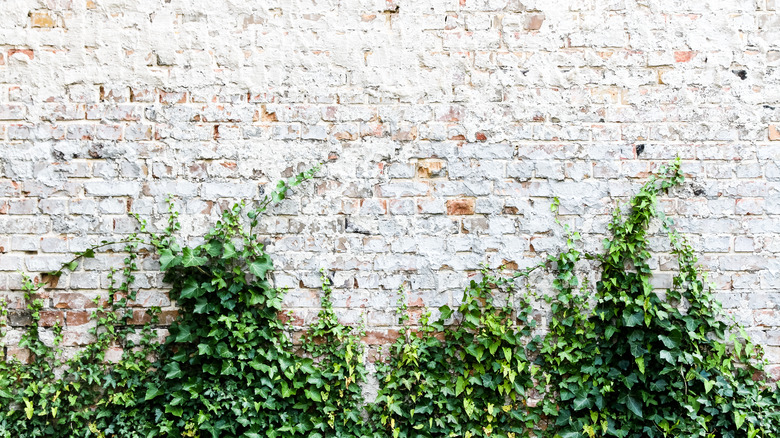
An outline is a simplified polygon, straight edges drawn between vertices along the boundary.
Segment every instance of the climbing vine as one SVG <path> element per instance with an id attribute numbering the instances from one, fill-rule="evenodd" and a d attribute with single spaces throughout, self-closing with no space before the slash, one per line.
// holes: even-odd
<path id="1" fill-rule="evenodd" d="M 638 437 L 775 437 L 780 429 L 780 394 L 766 379 L 761 348 L 723 314 L 690 245 L 658 207 L 657 197 L 683 182 L 678 160 L 651 177 L 624 209 L 616 208 L 602 254 L 582 252 L 579 234 L 560 222 L 567 246 L 528 269 L 485 269 L 468 284 L 458 305 L 424 313 L 419 324 L 411 326 L 403 288 L 399 292 L 398 314 L 401 333 L 378 364 L 379 391 L 375 402 L 362 399 L 367 375 L 361 327 L 344 326 L 335 315 L 328 271 L 322 270 L 321 311 L 303 333 L 296 333 L 282 310 L 283 292 L 267 279 L 274 265 L 253 231 L 270 205 L 285 198 L 288 190 L 311 178 L 316 168 L 281 183 L 258 204 L 239 203 L 226 210 L 197 246 L 185 246 L 176 239 L 180 225 L 171 200 L 165 229 L 157 231 L 138 215 L 139 231 L 118 242 L 103 242 L 77 254 L 49 279 L 79 269 L 80 261 L 110 249 L 126 253 L 122 270 L 109 272 L 107 293 L 95 299 L 91 331 L 94 341 L 74 354 L 64 350 L 62 326 L 42 327 L 46 283 L 24 275 L 23 290 L 29 322 L 17 345 L 31 356 L 23 362 L 13 358 L 0 364 L 0 437 L 404 437 L 547 437 L 551 438 Z M 136 309 L 129 305 L 137 298 L 134 283 L 141 249 L 154 251 L 179 312 L 163 342 L 157 341 L 160 308 Z M 661 295 L 652 288 L 647 233 L 651 221 L 659 222 L 679 266 L 671 288 Z M 601 278 L 592 285 L 581 279 L 583 267 L 597 269 Z M 538 277 L 553 276 L 550 291 L 537 287 Z M 536 326 L 543 307 L 547 324 Z M 0 314 L 6 315 L 8 305 L 0 301 Z"/>

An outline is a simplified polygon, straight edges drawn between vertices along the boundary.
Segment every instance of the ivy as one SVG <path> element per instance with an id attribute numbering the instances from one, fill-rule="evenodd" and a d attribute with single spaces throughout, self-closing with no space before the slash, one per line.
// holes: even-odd
<path id="1" fill-rule="evenodd" d="M 122 270 L 109 272 L 109 288 L 95 300 L 91 331 L 94 341 L 73 355 L 64 352 L 62 326 L 41 327 L 46 283 L 24 276 L 23 292 L 30 321 L 17 345 L 31 354 L 25 364 L 13 358 L 0 364 L 0 437 L 436 437 L 547 437 L 551 438 L 638 437 L 775 437 L 780 429 L 780 393 L 766 380 L 761 347 L 752 343 L 744 330 L 724 316 L 692 248 L 659 208 L 657 198 L 683 182 L 678 160 L 651 177 L 625 207 L 615 209 L 601 253 L 582 252 L 579 234 L 561 221 L 566 246 L 528 269 L 486 268 L 468 284 L 457 306 L 424 312 L 418 325 L 411 325 L 403 287 L 399 291 L 398 311 L 400 335 L 377 365 L 379 388 L 376 400 L 367 404 L 362 397 L 367 375 L 362 328 L 341 325 L 332 306 L 329 272 L 322 270 L 321 310 L 305 331 L 297 332 L 282 308 L 283 292 L 268 280 L 274 264 L 253 231 L 267 207 L 285 198 L 290 189 L 313 177 L 316 168 L 279 183 L 274 191 L 253 206 L 242 202 L 224 211 L 212 229 L 194 247 L 177 242 L 180 224 L 171 199 L 166 226 L 157 233 L 138 215 L 139 232 L 119 242 L 103 242 L 77 254 L 48 278 L 54 278 L 106 250 L 126 253 Z M 179 311 L 163 343 L 157 340 L 160 310 L 129 308 L 137 293 L 133 286 L 142 249 L 154 252 Z M 660 224 L 679 266 L 671 287 L 661 295 L 652 288 L 647 229 L 653 221 Z M 583 280 L 583 269 L 597 269 L 600 277 L 593 285 Z M 539 326 L 541 303 L 545 303 L 547 325 Z M 552 288 L 540 288 L 538 280 L 549 275 Z M 0 314 L 7 315 L 7 305 L 0 301 Z"/>
<path id="2" fill-rule="evenodd" d="M 780 431 L 779 391 L 772 391 L 764 376 L 761 349 L 750 341 L 744 330 L 734 323 L 727 323 L 720 306 L 714 299 L 705 273 L 696 265 L 697 259 L 691 245 L 673 227 L 673 222 L 658 209 L 657 195 L 683 182 L 678 160 L 648 181 L 630 202 L 625 216 L 617 208 L 608 227 L 613 237 L 604 240 L 604 253 L 584 256 L 600 264 L 601 278 L 597 283 L 591 308 L 585 294 L 576 294 L 575 264 L 582 256 L 573 246 L 574 237 L 569 233 L 569 249 L 554 259 L 557 273 L 556 294 L 548 297 L 553 309 L 553 319 L 538 360 L 556 391 L 545 398 L 542 407 L 550 413 L 552 436 L 573 437 L 587 436 L 644 437 L 772 437 Z M 664 297 L 658 295 L 652 287 L 646 230 L 653 219 L 659 220 L 671 243 L 672 253 L 678 261 L 678 271 Z"/>

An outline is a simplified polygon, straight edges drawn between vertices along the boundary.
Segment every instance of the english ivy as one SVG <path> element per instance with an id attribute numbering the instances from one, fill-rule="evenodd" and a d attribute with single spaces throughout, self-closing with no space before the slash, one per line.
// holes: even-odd
<path id="1" fill-rule="evenodd" d="M 436 317 L 424 312 L 419 326 L 410 326 L 402 288 L 398 308 L 402 334 L 378 365 L 379 391 L 374 403 L 364 403 L 362 386 L 367 379 L 361 328 L 340 325 L 332 305 L 330 279 L 322 272 L 322 309 L 304 333 L 298 334 L 282 317 L 283 290 L 273 287 L 267 277 L 274 265 L 253 231 L 268 206 L 285 198 L 287 191 L 313 176 L 316 168 L 281 183 L 259 203 L 250 207 L 242 202 L 227 210 L 198 246 L 184 246 L 175 239 L 180 225 L 171 200 L 166 228 L 154 233 L 139 216 L 140 231 L 119 242 L 103 242 L 78 254 L 48 278 L 77 269 L 80 261 L 119 244 L 126 255 L 122 272 L 110 272 L 107 294 L 95 300 L 93 342 L 70 358 L 62 352 L 62 327 L 41 328 L 44 284 L 25 276 L 23 290 L 30 322 L 17 346 L 30 352 L 27 364 L 14 359 L 0 364 L 0 437 L 372 437 L 631 438 L 650 437 L 771 438 L 780 432 L 780 394 L 765 378 L 762 352 L 737 324 L 727 322 L 690 245 L 658 207 L 657 196 L 684 181 L 677 161 L 649 179 L 623 212 L 616 208 L 602 254 L 589 254 L 579 250 L 580 235 L 559 222 L 566 236 L 566 249 L 525 270 L 483 269 L 481 277 L 471 281 L 457 307 L 441 306 Z M 140 247 L 153 249 L 179 312 L 164 343 L 155 342 L 160 308 L 137 310 L 128 306 L 137 296 L 133 285 Z M 670 289 L 660 295 L 652 288 L 647 228 L 656 219 L 669 239 L 679 269 Z M 583 262 L 599 269 L 600 278 L 593 287 L 580 279 Z M 539 299 L 548 303 L 548 325 L 536 326 Z M 535 275 L 553 275 L 551 292 L 534 287 Z M 123 351 L 119 361 L 108 360 L 107 351 Z M 6 305 L 0 301 L 0 314 L 7 315 Z"/>

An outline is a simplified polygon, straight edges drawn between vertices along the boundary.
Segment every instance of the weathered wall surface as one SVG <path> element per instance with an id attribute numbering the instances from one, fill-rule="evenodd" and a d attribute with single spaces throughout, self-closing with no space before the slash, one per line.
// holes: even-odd
<path id="1" fill-rule="evenodd" d="M 318 304 L 319 267 L 333 270 L 336 303 L 346 321 L 367 321 L 370 342 L 381 343 L 392 336 L 394 291 L 403 280 L 409 284 L 411 306 L 437 306 L 458 299 L 468 276 L 483 262 L 528 265 L 559 244 L 549 212 L 551 197 L 560 196 L 565 217 L 586 233 L 589 248 L 598 249 L 611 205 L 631 195 L 648 173 L 679 153 L 690 178 L 679 196 L 663 203 L 703 255 L 726 307 L 766 345 L 774 362 L 780 362 L 780 176 L 780 19 L 773 0 L 642 1 L 391 0 L 253 1 L 215 0 L 5 0 L 0 5 L 0 293 L 11 302 L 11 325 L 21 324 L 20 270 L 38 273 L 56 268 L 72 250 L 135 230 L 127 210 L 160 219 L 166 194 L 175 194 L 189 235 L 201 233 L 229 200 L 260 197 L 265 184 L 329 159 L 317 178 L 266 218 L 261 227 L 277 262 L 276 284 L 292 288 L 285 301 L 305 323 Z M 49 292 L 47 322 L 63 321 L 67 345 L 85 343 L 89 302 L 107 285 L 106 268 L 121 263 L 121 255 L 91 260 Z M 172 311 L 158 274 L 139 275 L 139 306 L 158 305 Z M 668 283 L 674 263 L 662 255 L 657 258 L 659 287 Z M 7 339 L 10 354 L 19 331 L 10 329 Z"/>

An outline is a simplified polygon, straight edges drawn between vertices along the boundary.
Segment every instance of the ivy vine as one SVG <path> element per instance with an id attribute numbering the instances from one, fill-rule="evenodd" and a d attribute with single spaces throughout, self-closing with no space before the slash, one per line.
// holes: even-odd
<path id="1" fill-rule="evenodd" d="M 139 216 L 139 231 L 118 242 L 103 242 L 77 254 L 51 277 L 79 269 L 80 261 L 110 249 L 126 253 L 123 270 L 110 272 L 106 295 L 96 298 L 91 332 L 95 341 L 71 356 L 62 350 L 62 326 L 41 327 L 46 283 L 24 276 L 23 292 L 30 320 L 17 346 L 30 352 L 29 361 L 0 361 L 0 437 L 394 437 L 473 437 L 626 438 L 655 437 L 771 438 L 780 432 L 780 393 L 765 377 L 762 351 L 739 326 L 725 318 L 690 245 L 658 207 L 657 197 L 683 182 L 678 160 L 651 177 L 625 208 L 615 210 L 601 254 L 582 252 L 579 234 L 563 224 L 566 249 L 525 270 L 486 269 L 467 286 L 458 306 L 424 313 L 419 326 L 411 326 L 402 288 L 397 311 L 402 334 L 378 364 L 379 392 L 375 401 L 365 402 L 362 390 L 367 378 L 362 328 L 339 324 L 331 300 L 331 282 L 322 270 L 321 309 L 315 321 L 296 339 L 290 322 L 285 322 L 281 290 L 268 282 L 273 263 L 253 231 L 264 212 L 292 188 L 313 177 L 315 168 L 282 182 L 259 203 L 249 206 L 243 201 L 226 210 L 197 246 L 178 243 L 179 218 L 170 200 L 167 226 L 158 233 Z M 157 342 L 160 308 L 134 309 L 128 305 L 137 298 L 134 283 L 140 248 L 153 249 L 179 311 L 164 342 Z M 660 223 L 679 265 L 671 288 L 659 295 L 651 285 L 647 229 L 654 219 Z M 600 278 L 593 286 L 582 280 L 582 266 L 600 270 Z M 552 290 L 536 288 L 535 277 L 552 274 Z M 548 325 L 537 327 L 539 302 L 546 302 Z M 7 305 L 0 301 L 0 314 L 7 315 Z M 122 351 L 117 361 L 106 352 Z"/>

